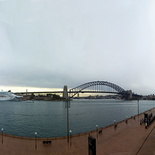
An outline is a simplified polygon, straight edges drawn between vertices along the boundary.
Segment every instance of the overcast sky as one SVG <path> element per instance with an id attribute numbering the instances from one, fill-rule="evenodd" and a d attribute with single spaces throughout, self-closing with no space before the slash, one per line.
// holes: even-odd
<path id="1" fill-rule="evenodd" d="M 53 88 L 62 88 L 65 84 L 70 88 L 75 87 L 81 84 L 97 80 L 104 81 L 108 81 L 116 84 L 122 87 L 126 90 L 130 89 L 134 92 L 140 94 L 155 94 L 155 0 L 0 0 L 0 85 L 0 89 L 16 87 L 21 87 L 26 88 L 30 87 Z"/>

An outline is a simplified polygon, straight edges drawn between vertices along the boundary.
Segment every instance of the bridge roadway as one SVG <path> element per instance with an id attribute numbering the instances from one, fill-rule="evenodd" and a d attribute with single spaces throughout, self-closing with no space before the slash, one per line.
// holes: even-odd
<path id="1" fill-rule="evenodd" d="M 108 127 L 103 128 L 99 128 L 98 131 L 102 129 L 102 133 L 100 135 L 96 130 L 78 135 L 72 135 L 69 143 L 67 143 L 66 137 L 54 138 L 28 138 L 11 136 L 0 133 L 0 137 L 2 141 L 0 143 L 0 155 L 88 155 L 88 138 L 89 134 L 95 138 L 96 138 L 96 154 L 99 155 L 154 155 L 155 151 L 155 130 L 154 132 L 155 122 L 147 129 L 145 129 L 145 126 L 139 123 L 140 119 L 144 117 L 142 113 L 140 116 L 136 116 L 135 119 L 131 118 L 128 118 L 128 124 L 124 121 L 117 123 L 117 127 L 115 131 L 114 124 Z M 43 144 L 43 140 L 50 140 L 52 144 Z M 151 112 L 155 115 L 155 108 L 148 112 Z"/>
<path id="2" fill-rule="evenodd" d="M 18 95 L 21 94 L 54 94 L 58 93 L 63 94 L 63 91 L 45 91 L 41 92 L 19 92 L 13 93 Z M 101 91 L 95 90 L 89 91 L 91 90 L 87 90 L 83 91 L 68 91 L 69 94 L 78 93 L 104 93 L 115 94 L 119 94 L 121 93 L 115 92 L 111 92 Z"/>

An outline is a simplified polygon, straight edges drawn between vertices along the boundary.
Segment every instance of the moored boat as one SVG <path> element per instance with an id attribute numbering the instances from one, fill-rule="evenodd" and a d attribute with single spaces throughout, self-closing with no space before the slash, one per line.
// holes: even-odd
<path id="1" fill-rule="evenodd" d="M 5 101 L 18 100 L 21 98 L 22 98 L 22 96 L 18 96 L 14 94 L 10 91 L 0 91 L 0 101 Z"/>

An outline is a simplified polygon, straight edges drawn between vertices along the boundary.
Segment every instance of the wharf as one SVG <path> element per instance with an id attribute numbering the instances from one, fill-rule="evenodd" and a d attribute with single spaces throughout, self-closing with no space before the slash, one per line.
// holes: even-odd
<path id="1" fill-rule="evenodd" d="M 114 125 L 102 129 L 102 133 L 99 134 L 98 132 L 94 131 L 90 133 L 86 133 L 78 135 L 72 135 L 70 143 L 68 143 L 66 137 L 56 138 L 28 138 L 12 136 L 7 135 L 3 134 L 0 135 L 0 149 L 0 155 L 88 155 L 88 138 L 89 134 L 96 139 L 96 155 L 153 155 L 155 151 L 155 122 L 146 130 L 144 125 L 140 125 L 139 120 L 143 118 L 143 114 L 139 114 L 141 115 L 135 117 L 135 119 L 131 118 L 128 119 L 128 124 L 124 121 L 117 123 L 117 127 L 115 130 Z M 43 141 L 47 141 L 51 141 L 51 144 L 44 144 Z M 155 108 L 150 111 L 155 116 Z"/>

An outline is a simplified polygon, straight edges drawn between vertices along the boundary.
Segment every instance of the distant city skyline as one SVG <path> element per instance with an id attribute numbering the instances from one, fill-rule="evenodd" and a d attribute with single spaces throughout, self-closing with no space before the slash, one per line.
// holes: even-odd
<path id="1" fill-rule="evenodd" d="M 0 3 L 0 64 L 0 89 L 7 90 L 22 89 L 19 91 L 35 89 L 46 89 L 61 88 L 65 85 L 72 88 L 84 83 L 94 81 L 106 81 L 117 84 L 126 90 L 131 90 L 136 93 L 144 95 L 155 93 L 154 79 L 155 75 L 154 69 L 155 63 L 154 59 L 155 57 L 155 1 L 137 0 L 82 0 L 74 1 L 70 0 L 66 1 L 62 0 L 53 1 L 49 0 L 30 0 L 26 1 L 10 0 L 1 0 Z"/>

